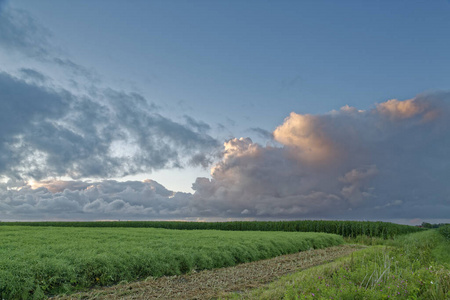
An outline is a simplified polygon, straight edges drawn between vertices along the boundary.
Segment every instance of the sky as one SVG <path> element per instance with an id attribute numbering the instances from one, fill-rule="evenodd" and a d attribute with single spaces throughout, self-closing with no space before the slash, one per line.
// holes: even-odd
<path id="1" fill-rule="evenodd" d="M 378 220 L 409 224 L 450 222 L 450 100 L 450 1 L 349 1 L 114 1 L 0 0 L 0 221 L 51 220 L 184 220 L 192 221 L 320 219 Z"/>

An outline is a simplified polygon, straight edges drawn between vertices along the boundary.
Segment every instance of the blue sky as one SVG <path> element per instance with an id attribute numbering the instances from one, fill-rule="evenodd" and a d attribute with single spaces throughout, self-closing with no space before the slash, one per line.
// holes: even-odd
<path id="1" fill-rule="evenodd" d="M 241 125 L 236 128 L 241 134 L 245 127 L 261 127 L 271 131 L 292 111 L 303 113 L 323 113 L 348 105 L 364 109 L 391 98 L 406 99 L 426 91 L 448 88 L 450 63 L 448 59 L 450 48 L 448 41 L 450 3 L 446 1 L 276 1 L 132 1 L 82 1 L 76 5 L 69 1 L 11 1 L 10 6 L 25 9 L 53 34 L 53 41 L 79 63 L 98 72 L 102 77 L 114 83 L 142 90 L 149 99 L 182 115 L 186 110 L 177 108 L 179 102 L 190 108 L 192 115 L 209 123 L 224 122 L 229 118 Z"/>
<path id="2" fill-rule="evenodd" d="M 395 165 L 402 148 L 392 148 L 391 135 L 370 131 L 375 127 L 384 132 L 374 120 L 377 112 L 393 121 L 424 114 L 419 126 L 439 109 L 447 106 L 450 77 L 450 42 L 450 1 L 114 1 L 1 1 L 0 19 L 3 33 L 0 37 L 0 60 L 7 87 L 16 91 L 33 87 L 61 98 L 61 89 L 80 100 L 85 95 L 93 105 L 101 104 L 110 108 L 110 115 L 122 118 L 107 125 L 100 108 L 90 112 L 98 127 L 112 128 L 123 135 L 100 136 L 100 131 L 87 138 L 88 129 L 72 121 L 89 111 L 67 102 L 50 117 L 54 137 L 69 144 L 78 139 L 90 147 L 81 147 L 76 155 L 47 140 L 46 144 L 30 139 L 29 144 L 37 150 L 19 158 L 11 154 L 10 160 L 17 159 L 21 167 L 5 163 L 1 169 L 4 183 L 12 178 L 47 188 L 52 180 L 63 182 L 73 190 L 84 192 L 82 188 L 74 189 L 74 182 L 91 182 L 95 188 L 108 178 L 119 183 L 152 179 L 171 191 L 188 193 L 185 216 L 192 217 L 257 217 L 333 217 L 326 208 L 322 214 L 317 203 L 330 208 L 335 204 L 346 212 L 334 217 L 356 217 L 348 211 L 365 211 L 367 219 L 379 217 L 372 207 L 381 211 L 408 205 L 399 186 L 409 185 L 399 181 L 396 188 L 380 188 L 386 184 L 379 179 L 382 165 Z M 287 157 L 293 151 L 327 153 L 322 146 L 329 143 L 335 149 L 354 142 L 357 156 L 361 148 L 374 149 L 361 161 L 347 161 L 329 171 L 312 168 L 307 162 L 317 156 L 307 155 L 295 158 L 298 168 L 283 175 L 277 173 L 278 163 L 291 165 L 293 161 L 280 161 L 273 157 Z M 314 182 L 325 178 L 324 172 L 333 173 L 333 187 L 313 184 L 297 189 L 284 182 L 273 185 L 277 197 L 256 191 L 254 180 L 263 174 L 277 174 L 278 178 L 304 178 L 306 170 L 312 175 L 303 181 Z M 394 123 L 389 131 L 408 138 L 406 142 L 421 141 L 429 134 L 424 128 L 411 129 Z M 8 139 L 22 138 L 27 144 L 26 125 L 4 134 L 5 147 L 19 147 Z M 362 180 L 350 189 L 359 189 L 359 196 L 343 192 L 347 174 L 361 175 Z M 444 151 L 448 145 L 447 132 L 436 129 L 431 129 L 437 134 L 435 147 Z M 109 168 L 93 167 L 91 171 L 75 158 L 84 151 L 97 154 L 81 156 L 92 160 L 91 167 L 104 162 Z M 137 102 L 136 94 L 147 102 L 141 110 L 125 110 L 119 104 Z M 441 195 L 438 201 L 446 210 L 450 209 L 448 189 L 438 186 Z M 402 213 L 395 211 L 387 219 L 420 219 L 419 213 Z M 104 207 L 119 200 L 133 208 L 132 200 L 103 196 Z M 221 214 L 192 209 L 207 201 Z M 359 115 L 345 118 L 341 106 L 355 107 Z M 97 214 L 92 213 L 89 218 L 105 215 L 108 208 L 100 209 L 99 198 L 92 198 L 90 203 L 97 201 Z M 447 159 L 435 153 L 428 159 L 439 166 L 447 163 Z M 348 133 L 361 130 L 355 137 L 377 136 L 372 139 L 349 141 Z M 40 154 L 41 160 L 30 170 L 22 166 L 26 160 L 35 161 Z M 233 198 L 252 190 L 245 205 Z M 51 218 L 72 218 L 69 209 L 62 215 L 48 213 Z M 231 178 L 240 178 L 237 190 L 230 186 Z M 416 149 L 411 159 L 421 159 L 422 150 Z M 285 203 L 277 207 L 260 204 L 274 201 Z M 391 99 L 416 101 L 382 104 Z M 429 167 L 431 177 L 444 171 Z M 388 174 L 407 174 L 403 167 Z M 331 129 L 341 125 L 347 135 Z M 34 196 L 31 211 L 41 202 Z M 333 109 L 339 121 L 329 121 Z M 241 169 L 251 160 L 252 171 Z M 153 217 L 168 218 L 163 213 L 149 214 Z M 11 211 L 10 218 L 26 218 Z M 277 215 L 269 215 L 269 208 L 279 210 Z M 202 178 L 213 179 L 206 188 Z M 116 153 L 102 159 L 101 152 Z M 171 217 L 183 218 L 183 213 L 174 213 Z M 429 214 L 422 219 L 431 219 L 433 212 L 431 207 Z M 424 198 L 424 188 L 416 193 Z M 144 141 L 146 135 L 151 137 L 151 143 Z M 381 203 L 366 204 L 382 198 Z M 6 95 L 1 101 L 12 102 Z M 151 122 L 144 115 L 152 113 Z M 37 119 L 27 126 L 37 126 Z M 271 136 L 278 127 L 278 137 Z M 80 213 L 73 218 L 83 218 Z"/>

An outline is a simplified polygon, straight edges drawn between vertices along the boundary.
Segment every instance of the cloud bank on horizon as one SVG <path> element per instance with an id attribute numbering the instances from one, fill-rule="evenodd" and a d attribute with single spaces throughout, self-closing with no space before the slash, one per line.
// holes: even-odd
<path id="1" fill-rule="evenodd" d="M 363 111 L 347 106 L 323 115 L 306 115 L 291 113 L 273 133 L 275 144 L 264 146 L 255 143 L 249 138 L 233 138 L 224 143 L 222 159 L 211 167 L 211 178 L 197 178 L 193 185 L 194 193 L 179 193 L 168 190 L 153 180 L 121 182 L 112 180 L 89 182 L 81 180 L 34 182 L 32 186 L 24 181 L 12 180 L 0 186 L 0 217 L 20 219 L 204 219 L 248 218 L 253 219 L 316 218 L 378 219 L 383 220 L 420 218 L 446 220 L 450 213 L 450 188 L 446 180 L 450 175 L 448 151 L 450 144 L 450 109 L 450 93 L 422 94 L 408 101 L 391 100 L 378 104 L 370 110 Z M 6 176 L 11 168 L 3 167 L 2 174 Z M 48 163 L 44 160 L 42 166 L 46 168 Z"/>
<path id="2" fill-rule="evenodd" d="M 364 111 L 348 106 L 323 114 L 311 115 L 292 112 L 272 133 L 258 127 L 250 130 L 273 140 L 266 146 L 255 143 L 249 138 L 231 138 L 223 144 L 209 135 L 210 125 L 186 115 L 183 122 L 174 121 L 160 114 L 157 106 L 136 91 L 129 92 L 103 86 L 95 72 L 77 64 L 51 47 L 47 33 L 25 13 L 2 10 L 0 20 L 0 48 L 24 63 L 1 68 L 0 77 L 0 220 L 54 220 L 145 219 L 262 219 L 303 218 L 388 220 L 405 219 L 450 220 L 450 188 L 446 179 L 450 178 L 450 125 L 450 92 L 426 93 L 407 100 L 389 100 Z M 211 178 L 197 178 L 193 184 L 194 193 L 183 193 L 169 190 L 153 180 L 135 181 L 110 180 L 133 174 L 150 173 L 155 170 L 186 167 L 190 165 L 211 166 Z M 54 74 L 66 74 L 65 79 L 56 78 Z"/>

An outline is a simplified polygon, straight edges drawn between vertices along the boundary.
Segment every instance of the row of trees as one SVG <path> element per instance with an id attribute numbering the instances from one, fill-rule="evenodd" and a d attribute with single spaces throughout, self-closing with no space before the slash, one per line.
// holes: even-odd
<path id="1" fill-rule="evenodd" d="M 439 228 L 443 226 L 450 225 L 450 224 L 444 223 L 433 224 L 425 222 L 424 221 L 421 225 L 421 227 L 428 229 Z"/>

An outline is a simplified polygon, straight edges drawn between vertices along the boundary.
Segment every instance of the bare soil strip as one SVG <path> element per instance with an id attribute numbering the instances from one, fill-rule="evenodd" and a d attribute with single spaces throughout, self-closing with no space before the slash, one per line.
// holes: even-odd
<path id="1" fill-rule="evenodd" d="M 273 281 L 284 275 L 332 261 L 362 248 L 360 245 L 343 245 L 330 248 L 306 251 L 265 260 L 242 264 L 232 267 L 194 272 L 183 275 L 164 277 L 126 284 L 121 284 L 110 287 L 92 289 L 88 292 L 74 294 L 69 296 L 61 296 L 54 299 L 213 299 L 228 292 L 239 292 L 258 287 Z"/>

